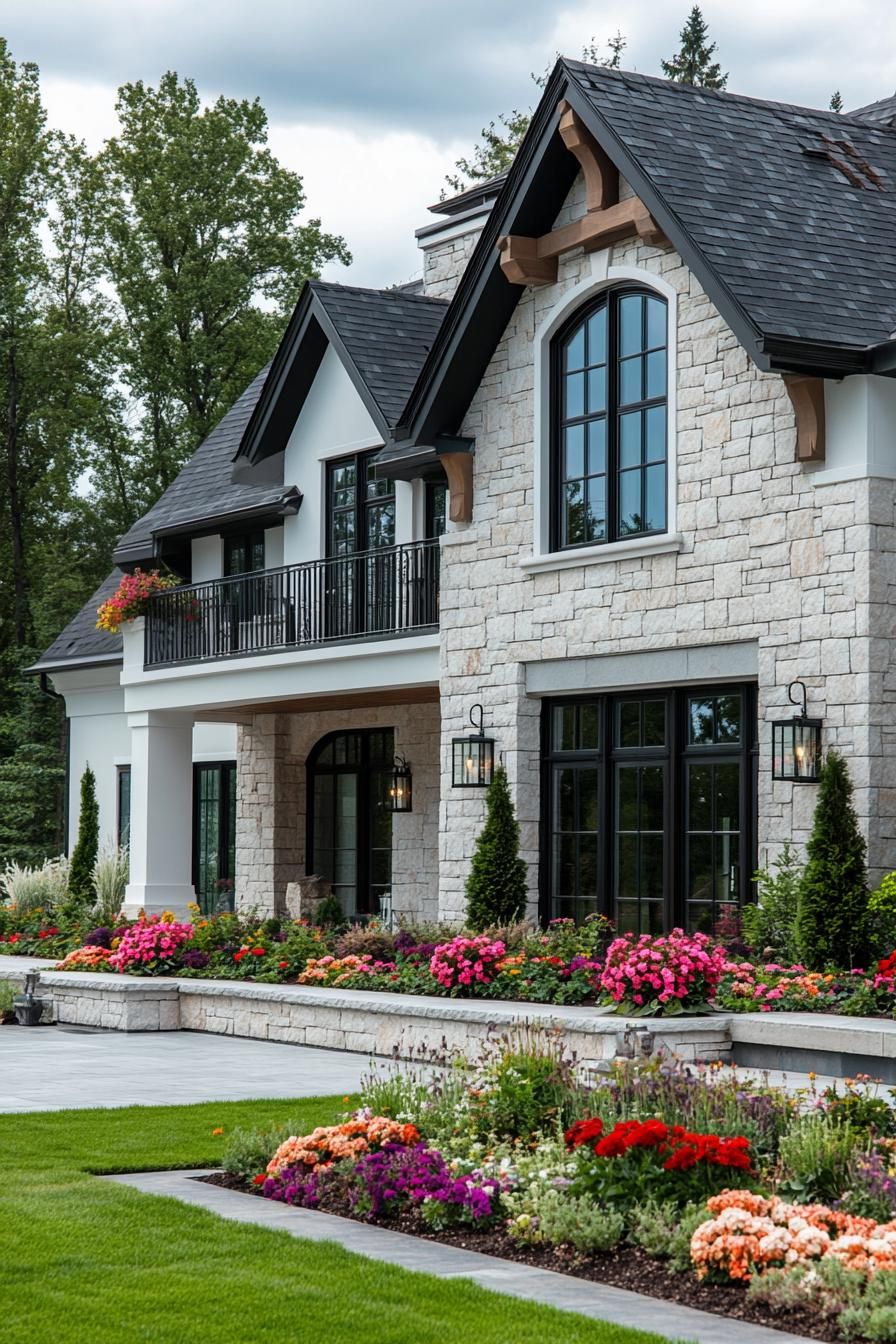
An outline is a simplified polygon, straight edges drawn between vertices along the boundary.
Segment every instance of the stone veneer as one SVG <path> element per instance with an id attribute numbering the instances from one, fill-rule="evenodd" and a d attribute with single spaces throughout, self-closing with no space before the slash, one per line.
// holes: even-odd
<path id="1" fill-rule="evenodd" d="M 758 840 L 761 860 L 788 838 L 806 839 L 817 789 L 771 782 L 770 720 L 790 715 L 786 686 L 798 676 L 807 683 L 810 713 L 823 719 L 825 744 L 844 751 L 856 788 L 856 806 L 868 839 L 871 875 L 896 867 L 896 673 L 893 661 L 891 597 L 896 581 L 893 480 L 866 479 L 823 484 L 812 481 L 817 468 L 796 463 L 794 413 L 780 376 L 757 369 L 693 275 L 673 250 L 628 240 L 601 254 L 572 253 L 561 259 L 557 284 L 525 290 L 460 428 L 475 440 L 473 520 L 443 539 L 441 574 L 442 801 L 440 815 L 440 916 L 449 920 L 464 914 L 463 886 L 484 807 L 483 796 L 450 789 L 449 739 L 467 729 L 469 706 L 478 701 L 506 763 L 521 826 L 533 911 L 536 904 L 539 812 L 539 703 L 526 695 L 526 665 L 549 659 L 573 660 L 743 641 L 758 652 L 759 718 Z M 533 574 L 519 565 L 533 550 L 537 432 L 535 426 L 535 334 L 562 294 L 606 265 L 637 268 L 645 283 L 658 276 L 677 293 L 677 551 L 592 562 Z M 557 221 L 562 225 L 583 212 L 581 178 Z M 445 253 L 437 285 L 447 285 Z"/>
<path id="2" fill-rule="evenodd" d="M 395 732 L 395 751 L 408 759 L 412 769 L 413 811 L 393 816 L 393 911 L 433 919 L 438 911 L 439 705 L 429 703 L 300 714 L 258 714 L 240 729 L 238 744 L 236 880 L 236 898 L 239 908 L 279 913 L 284 907 L 286 884 L 304 874 L 307 809 L 306 760 L 313 747 L 324 735 L 343 729 L 392 727 Z"/>

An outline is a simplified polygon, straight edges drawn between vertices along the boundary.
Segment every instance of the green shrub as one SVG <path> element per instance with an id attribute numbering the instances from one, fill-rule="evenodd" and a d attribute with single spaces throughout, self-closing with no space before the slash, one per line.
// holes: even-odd
<path id="1" fill-rule="evenodd" d="M 704 1204 L 690 1203 L 681 1208 L 673 1202 L 660 1202 L 649 1200 L 633 1206 L 628 1215 L 629 1239 L 652 1256 L 667 1260 L 670 1268 L 677 1272 L 684 1272 L 692 1268 L 690 1252 L 691 1239 L 696 1228 L 710 1217 Z"/>
<path id="2" fill-rule="evenodd" d="M 833 749 L 828 753 L 820 773 L 820 782 L 811 835 L 807 847 L 808 862 L 800 884 L 797 919 L 797 943 L 801 961 L 811 970 L 821 971 L 829 967 L 848 968 L 863 962 L 867 946 L 868 902 L 865 841 L 860 831 L 852 801 L 853 789 L 846 763 Z"/>
<path id="3" fill-rule="evenodd" d="M 470 1125 L 480 1136 L 513 1137 L 555 1132 L 558 1128 L 564 1128 L 580 1111 L 581 1096 L 570 1061 L 564 1057 L 562 1042 L 549 1035 L 532 1032 L 526 1039 L 501 1038 L 496 1045 L 496 1055 L 483 1066 L 477 1075 L 470 1105 Z"/>
<path id="4" fill-rule="evenodd" d="M 94 900 L 93 871 L 97 859 L 99 840 L 99 813 L 96 795 L 96 783 L 93 771 L 88 764 L 83 773 L 80 782 L 80 803 L 78 839 L 71 857 L 71 866 L 69 876 L 69 886 L 71 894 L 75 899 L 86 902 Z"/>
<path id="5" fill-rule="evenodd" d="M 564 1190 L 549 1187 L 530 1191 L 526 1201 L 528 1208 L 507 1223 L 507 1230 L 512 1239 L 529 1244 L 547 1244 L 555 1246 L 571 1246 L 581 1253 L 607 1252 L 619 1243 L 624 1233 L 624 1221 L 621 1214 L 610 1208 L 600 1206 L 589 1199 L 573 1197 Z"/>
<path id="6" fill-rule="evenodd" d="M 352 955 L 360 956 L 370 955 L 373 960 L 390 961 L 394 959 L 395 951 L 395 936 L 376 920 L 367 925 L 352 927 L 338 937 L 333 954 L 339 959 Z"/>
<path id="7" fill-rule="evenodd" d="M 308 1133 L 307 1125 L 300 1120 L 258 1128 L 247 1129 L 237 1128 L 227 1137 L 222 1156 L 222 1170 L 250 1182 L 258 1174 L 264 1171 L 274 1152 L 287 1138 Z"/>
<path id="8" fill-rule="evenodd" d="M 840 1197 L 849 1184 L 850 1167 L 854 1154 L 869 1147 L 868 1135 L 833 1117 L 817 1111 L 793 1118 L 789 1131 L 780 1138 L 779 1152 L 783 1176 L 779 1188 L 781 1195 L 801 1203 L 828 1203 Z"/>
<path id="9" fill-rule="evenodd" d="M 743 932 L 748 942 L 757 953 L 788 965 L 797 960 L 796 926 L 799 892 L 804 867 L 793 847 L 788 840 L 771 866 L 760 869 L 753 875 L 757 886 L 757 904 L 746 904 L 742 911 Z"/>
<path id="10" fill-rule="evenodd" d="M 0 981 L 0 1023 L 12 1017 L 13 1011 L 13 1001 L 17 992 L 15 984 L 10 981 Z"/>
<path id="11" fill-rule="evenodd" d="M 331 894 L 320 901 L 314 913 L 314 923 L 321 928 L 335 929 L 345 927 L 347 923 L 346 917 L 340 901 L 336 896 Z"/>
<path id="12" fill-rule="evenodd" d="M 888 956 L 896 947 L 896 872 L 891 872 L 884 877 L 879 886 L 871 895 L 868 902 L 869 938 L 875 953 L 879 956 Z"/>
<path id="13" fill-rule="evenodd" d="M 525 909 L 527 897 L 527 872 L 525 863 L 519 855 L 519 826 L 515 815 L 504 766 L 497 766 L 486 794 L 486 820 L 477 841 L 466 886 L 468 924 L 471 930 L 478 932 L 495 925 L 505 925 L 520 919 Z"/>

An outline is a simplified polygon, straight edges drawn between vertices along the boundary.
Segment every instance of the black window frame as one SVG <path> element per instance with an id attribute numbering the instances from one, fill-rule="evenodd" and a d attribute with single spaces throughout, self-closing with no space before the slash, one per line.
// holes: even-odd
<path id="1" fill-rule="evenodd" d="M 132 777 L 131 764 L 119 764 L 116 768 L 116 840 L 118 848 L 129 848 L 131 813 L 131 793 Z M 127 779 L 127 816 L 123 805 L 124 783 Z"/>
<path id="2" fill-rule="evenodd" d="M 266 565 L 266 556 L 265 533 L 263 529 L 224 534 L 223 573 L 225 578 L 264 572 Z M 244 548 L 246 558 L 249 562 L 249 568 L 235 569 L 231 568 L 233 553 L 240 547 Z M 257 556 L 260 547 L 261 564 L 251 563 Z"/>
<path id="3" fill-rule="evenodd" d="M 315 781 L 318 775 L 355 774 L 358 782 L 355 867 L 355 892 L 356 908 L 348 917 L 377 915 L 379 911 L 373 908 L 373 885 L 371 869 L 371 816 L 374 799 L 371 789 L 373 773 L 381 773 L 390 780 L 395 758 L 395 728 L 389 724 L 381 727 L 337 729 L 326 734 L 316 742 L 306 758 L 306 834 L 305 871 L 308 876 L 315 874 Z M 341 737 L 355 738 L 359 749 L 356 761 L 322 763 L 321 758 L 328 746 Z M 377 757 L 372 754 L 371 747 L 376 737 L 391 734 L 391 750 Z M 390 857 L 390 891 L 393 878 L 392 865 L 394 861 L 394 831 L 392 831 Z M 390 809 L 385 808 L 391 820 L 394 815 Z"/>
<path id="4" fill-rule="evenodd" d="M 434 539 L 445 534 L 447 529 L 448 509 L 448 489 L 447 482 L 439 481 L 426 481 L 425 486 L 424 515 L 424 539 Z M 440 500 L 440 508 L 436 507 L 436 499 Z"/>
<path id="5" fill-rule="evenodd" d="M 593 769 L 597 771 L 597 911 L 612 919 L 616 918 L 616 775 L 619 764 L 663 764 L 667 774 L 664 795 L 664 869 L 662 881 L 663 928 L 688 926 L 689 893 L 687 888 L 688 832 L 688 764 L 701 760 L 724 764 L 736 759 L 740 768 L 739 858 L 737 904 L 742 906 L 754 897 L 753 875 L 757 866 L 758 759 L 757 688 L 753 681 L 723 684 L 711 683 L 545 698 L 542 705 L 541 736 L 541 837 L 539 869 L 539 914 L 545 924 L 554 916 L 554 773 L 558 768 Z M 688 701 L 695 697 L 725 696 L 734 693 L 742 697 L 742 738 L 738 744 L 702 746 L 688 742 Z M 613 728 L 613 719 L 620 701 L 664 701 L 667 708 L 664 746 L 619 747 Z M 559 750 L 553 743 L 552 716 L 559 707 L 591 705 L 597 712 L 598 746 L 592 749 Z"/>
<path id="6" fill-rule="evenodd" d="M 628 284 L 610 288 L 574 311 L 551 340 L 549 388 L 550 404 L 550 550 L 570 551 L 665 534 L 669 529 L 670 442 L 669 407 L 670 345 L 668 327 L 669 304 L 665 296 L 647 286 Z M 584 425 L 584 438 L 587 444 L 589 425 L 604 420 L 606 424 L 605 471 L 606 490 L 605 499 L 606 526 L 604 537 L 568 542 L 563 540 L 564 430 L 579 424 Z M 620 415 L 661 408 L 665 410 L 664 453 L 662 459 L 646 459 L 643 426 L 641 436 L 641 500 L 644 505 L 647 466 L 664 466 L 664 519 L 661 527 L 622 531 L 619 522 L 620 476 L 631 469 L 620 467 Z M 621 358 L 619 351 L 620 301 L 630 296 L 642 296 L 661 303 L 666 316 L 664 346 L 647 346 L 647 307 L 643 311 L 643 358 L 662 349 L 665 353 L 665 381 L 662 395 L 623 403 L 620 396 Z M 580 328 L 586 328 L 590 318 L 606 308 L 606 354 L 605 411 L 588 412 L 586 401 L 581 416 L 566 416 L 563 359 L 566 346 Z M 585 464 L 585 476 L 568 478 L 586 481 L 596 473 L 589 473 Z"/>
<path id="7" fill-rule="evenodd" d="M 200 892 L 199 869 L 199 842 L 201 795 L 200 772 L 213 770 L 219 772 L 217 856 L 217 881 L 231 881 L 229 906 L 233 910 L 235 902 L 235 869 L 237 762 L 233 760 L 194 761 L 192 775 L 192 826 L 191 873 L 196 899 L 205 915 L 215 914 L 222 904 L 217 898 L 209 905 L 208 894 Z M 232 826 L 230 812 L 231 792 L 234 800 L 234 815 Z"/>
<path id="8" fill-rule="evenodd" d="M 376 449 L 325 460 L 326 537 L 325 542 L 326 559 L 338 558 L 339 554 L 334 549 L 333 523 L 335 512 L 333 497 L 334 488 L 333 477 L 336 470 L 349 464 L 353 465 L 355 470 L 354 529 L 354 546 L 352 551 L 342 552 L 343 556 L 365 553 L 369 550 L 388 549 L 395 545 L 396 507 L 395 482 L 389 478 L 379 478 L 391 488 L 385 493 L 368 499 L 366 492 L 369 465 L 375 460 L 381 449 Z M 368 546 L 368 512 L 390 502 L 393 507 L 393 537 L 386 547 L 372 547 Z M 365 545 L 358 546 L 359 537 L 364 539 Z"/>

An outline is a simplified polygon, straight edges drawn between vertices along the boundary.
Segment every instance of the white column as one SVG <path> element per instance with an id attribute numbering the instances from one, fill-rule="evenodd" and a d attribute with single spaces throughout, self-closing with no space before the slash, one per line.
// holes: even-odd
<path id="1" fill-rule="evenodd" d="M 196 899 L 192 882 L 192 715 L 165 711 L 146 711 L 127 715 L 131 736 L 130 880 L 125 893 L 125 913 L 132 918 L 142 909 L 149 915 L 168 910 L 185 917 L 188 904 Z"/>

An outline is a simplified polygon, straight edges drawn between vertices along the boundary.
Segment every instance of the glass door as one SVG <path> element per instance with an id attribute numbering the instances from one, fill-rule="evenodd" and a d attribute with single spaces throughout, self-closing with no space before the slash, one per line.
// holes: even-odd
<path id="1" fill-rule="evenodd" d="M 236 793 L 236 765 L 232 762 L 194 765 L 193 879 L 197 902 L 206 917 L 234 907 Z"/>
<path id="2" fill-rule="evenodd" d="M 327 467 L 327 493 L 328 513 L 327 556 L 328 560 L 326 629 L 330 637 L 389 630 L 394 624 L 396 578 L 394 482 L 376 478 L 373 452 L 329 463 Z"/>
<path id="3" fill-rule="evenodd" d="M 388 804 L 394 753 L 394 734 L 391 729 L 351 731 L 333 734 L 321 740 L 309 757 L 308 872 L 328 878 L 347 916 L 379 913 L 381 897 L 391 892 L 392 868 L 392 813 Z"/>

